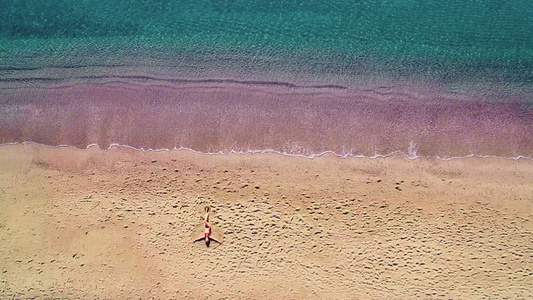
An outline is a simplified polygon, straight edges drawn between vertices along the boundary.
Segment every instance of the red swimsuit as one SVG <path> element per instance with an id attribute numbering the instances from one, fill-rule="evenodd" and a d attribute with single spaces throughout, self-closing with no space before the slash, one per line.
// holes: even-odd
<path id="1" fill-rule="evenodd" d="M 205 239 L 206 237 L 207 239 L 210 235 L 210 231 L 211 231 L 210 227 L 206 225 L 205 228 L 209 228 L 209 232 L 204 232 Z"/>

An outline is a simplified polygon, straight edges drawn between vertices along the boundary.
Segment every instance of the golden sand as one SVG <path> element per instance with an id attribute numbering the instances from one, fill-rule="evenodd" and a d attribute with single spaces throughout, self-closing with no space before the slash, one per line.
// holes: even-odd
<path id="1" fill-rule="evenodd" d="M 102 151 L 94 147 L 86 151 L 30 145 L 0 146 L 0 298 L 133 298 L 288 299 L 317 298 L 321 299 L 498 298 L 525 298 L 533 296 L 533 208 L 533 162 L 528 160 L 484 159 L 474 158 L 449 161 L 397 158 L 375 159 L 346 159 L 330 156 L 309 159 L 269 154 L 232 155 L 203 155 L 185 151 L 161 152 L 143 152 L 122 148 Z M 213 223 L 224 232 L 225 242 L 219 247 L 206 248 L 205 244 L 191 242 L 191 233 L 201 221 L 202 211 L 207 204 L 213 208 Z"/>

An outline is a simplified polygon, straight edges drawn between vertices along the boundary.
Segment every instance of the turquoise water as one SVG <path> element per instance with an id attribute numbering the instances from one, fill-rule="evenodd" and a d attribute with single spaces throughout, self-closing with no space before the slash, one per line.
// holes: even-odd
<path id="1" fill-rule="evenodd" d="M 0 17 L 0 68 L 5 69 L 51 66 L 108 65 L 133 65 L 137 64 L 182 66 L 185 57 L 190 68 L 201 67 L 205 69 L 232 69 L 259 73 L 274 69 L 288 72 L 345 76 L 388 76 L 396 78 L 424 78 L 436 81 L 450 82 L 478 78 L 511 84 L 528 85 L 532 82 L 533 44 L 533 3 L 528 0 L 500 1 L 493 0 L 481 1 L 275 1 L 256 0 L 236 1 L 101 1 L 87 0 L 81 1 L 3 1 Z"/>

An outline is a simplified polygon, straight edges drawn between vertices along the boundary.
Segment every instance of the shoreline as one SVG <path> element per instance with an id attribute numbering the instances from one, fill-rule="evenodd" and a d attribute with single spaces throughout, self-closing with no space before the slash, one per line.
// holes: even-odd
<path id="1" fill-rule="evenodd" d="M 503 157 L 533 157 L 533 137 L 529 134 L 533 129 L 533 112 L 524 100 L 502 98 L 496 102 L 488 95 L 466 96 L 447 92 L 444 87 L 429 87 L 419 90 L 413 87 L 382 87 L 345 91 L 330 91 L 326 93 L 305 93 L 290 89 L 272 88 L 252 89 L 238 86 L 194 87 L 130 86 L 126 84 L 108 85 L 89 84 L 60 89 L 18 90 L 14 92 L 1 92 L 4 102 L 0 111 L 5 117 L 0 122 L 0 144 L 29 141 L 50 145 L 71 145 L 82 149 L 94 143 L 106 149 L 113 144 L 127 145 L 139 149 L 192 149 L 204 153 L 224 153 L 266 149 L 282 153 L 308 156 L 329 151 L 337 154 L 369 157 L 396 153 L 399 149 L 411 157 L 430 156 L 445 158 L 484 155 Z"/>
<path id="2" fill-rule="evenodd" d="M 97 144 L 90 144 L 84 149 L 69 145 L 46 145 L 30 141 L 26 141 L 21 143 L 16 142 L 0 144 L 0 147 L 13 146 L 34 145 L 42 147 L 58 148 L 69 148 L 82 151 L 87 151 L 92 148 L 97 148 L 101 151 L 109 151 L 115 148 L 122 148 L 144 152 L 162 152 L 185 151 L 201 155 L 243 155 L 266 154 L 272 154 L 289 157 L 296 157 L 310 159 L 318 158 L 324 156 L 333 156 L 344 159 L 348 159 L 352 158 L 359 159 L 375 159 L 398 158 L 406 158 L 411 160 L 424 159 L 435 159 L 441 161 L 449 161 L 461 159 L 468 159 L 472 158 L 487 159 L 520 160 L 533 160 L 533 157 L 524 156 L 520 155 L 512 157 L 505 157 L 490 155 L 480 155 L 472 154 L 464 156 L 454 157 L 426 156 L 419 156 L 415 153 L 406 153 L 401 150 L 397 150 L 388 154 L 377 154 L 373 156 L 355 155 L 350 153 L 346 154 L 340 154 L 333 151 L 326 151 L 319 153 L 308 155 L 287 153 L 270 149 L 241 151 L 233 150 L 229 152 L 203 152 L 188 148 L 183 147 L 170 149 L 166 148 L 154 149 L 137 148 L 129 145 L 122 145 L 112 142 L 108 148 L 103 149 Z"/>
<path id="3" fill-rule="evenodd" d="M 0 274 L 0 290 L 9 297 L 198 298 L 212 297 L 288 299 L 315 298 L 396 298 L 435 297 L 442 298 L 529 297 L 533 291 L 527 283 L 533 258 L 529 238 L 533 228 L 532 194 L 533 162 L 526 160 L 481 159 L 477 158 L 447 161 L 393 157 L 385 159 L 344 159 L 330 155 L 309 159 L 271 154 L 239 155 L 202 155 L 188 151 L 146 152 L 123 148 L 77 150 L 26 144 L 0 148 L 0 240 L 0 255 L 5 258 L 5 266 Z M 191 234 L 200 219 L 204 205 L 213 207 L 213 221 L 225 234 L 225 243 L 215 249 L 191 243 Z"/>

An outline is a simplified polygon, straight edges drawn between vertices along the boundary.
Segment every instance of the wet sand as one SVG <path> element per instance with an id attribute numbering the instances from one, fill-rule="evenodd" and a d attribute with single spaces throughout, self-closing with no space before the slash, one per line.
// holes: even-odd
<path id="1" fill-rule="evenodd" d="M 436 299 L 525 298 L 533 296 L 533 247 L 531 243 L 533 224 L 533 162 L 529 160 L 483 159 L 473 158 L 448 161 L 394 157 L 383 159 L 343 159 L 328 155 L 311 159 L 268 154 L 232 155 L 202 155 L 186 151 L 144 152 L 123 148 L 80 150 L 29 145 L 0 146 L 0 295 L 4 298 L 72 298 L 247 299 L 254 298 L 277 299 L 364 299 L 417 298 Z M 213 222 L 224 232 L 225 244 L 207 249 L 202 243 L 191 243 L 191 233 L 199 223 L 205 204 L 214 208 Z"/>

